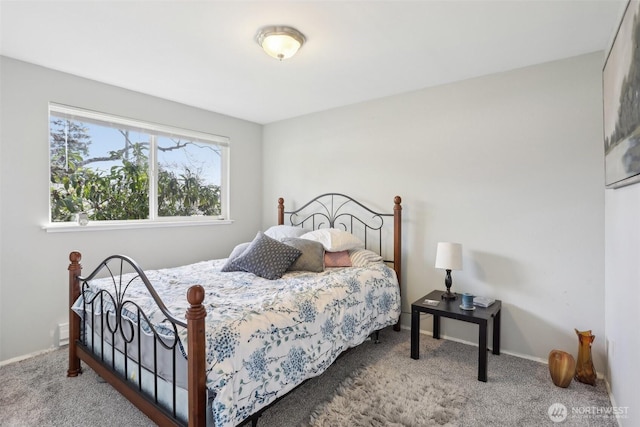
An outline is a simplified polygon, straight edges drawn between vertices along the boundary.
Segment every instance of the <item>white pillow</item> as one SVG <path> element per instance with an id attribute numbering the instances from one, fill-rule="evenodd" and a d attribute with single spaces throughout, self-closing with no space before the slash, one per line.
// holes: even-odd
<path id="1" fill-rule="evenodd" d="M 272 238 L 280 241 L 285 238 L 298 238 L 307 232 L 307 230 L 305 230 L 301 227 L 297 227 L 286 225 L 275 225 L 277 226 L 272 226 L 265 231 L 264 234 Z"/>
<path id="2" fill-rule="evenodd" d="M 372 251 L 364 249 L 357 249 L 355 250 L 349 251 L 352 266 L 357 267 L 363 267 L 367 266 L 371 264 L 383 263 L 383 257 Z"/>
<path id="3" fill-rule="evenodd" d="M 327 252 L 336 252 L 361 248 L 364 248 L 364 244 L 362 241 L 352 234 L 342 230 L 333 228 L 327 228 L 325 229 L 320 229 L 312 231 L 302 235 L 301 238 L 321 242 Z"/>
<path id="4" fill-rule="evenodd" d="M 230 254 L 228 258 L 231 259 L 237 258 L 239 256 L 247 249 L 251 242 L 245 242 L 237 245 L 234 248 Z"/>

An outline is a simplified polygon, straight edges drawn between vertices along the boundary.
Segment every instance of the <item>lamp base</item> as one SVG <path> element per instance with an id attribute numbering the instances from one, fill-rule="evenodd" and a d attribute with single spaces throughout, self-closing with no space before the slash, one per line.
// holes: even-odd
<path id="1" fill-rule="evenodd" d="M 457 297 L 457 295 L 449 290 L 447 290 L 441 295 L 441 299 L 446 300 L 455 300 Z"/>

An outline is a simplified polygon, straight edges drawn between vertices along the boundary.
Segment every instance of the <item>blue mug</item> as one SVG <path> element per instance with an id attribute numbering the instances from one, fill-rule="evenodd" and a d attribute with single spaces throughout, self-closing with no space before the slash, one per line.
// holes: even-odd
<path id="1" fill-rule="evenodd" d="M 470 293 L 463 293 L 462 296 L 462 304 L 463 308 L 468 309 L 473 308 L 473 303 L 474 295 Z"/>

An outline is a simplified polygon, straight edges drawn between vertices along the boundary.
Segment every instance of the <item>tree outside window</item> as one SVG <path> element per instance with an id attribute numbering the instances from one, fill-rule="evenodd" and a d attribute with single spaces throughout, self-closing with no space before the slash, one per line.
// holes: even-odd
<path id="1" fill-rule="evenodd" d="M 50 200 L 51 222 L 74 221 L 77 213 L 86 212 L 91 221 L 160 220 L 169 218 L 222 217 L 225 209 L 222 197 L 226 164 L 226 153 L 228 142 L 226 138 L 129 120 L 62 106 L 50 106 Z"/>

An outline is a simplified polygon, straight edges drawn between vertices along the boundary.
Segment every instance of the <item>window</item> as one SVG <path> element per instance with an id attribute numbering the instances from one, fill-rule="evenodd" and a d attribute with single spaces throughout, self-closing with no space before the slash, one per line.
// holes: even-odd
<path id="1" fill-rule="evenodd" d="M 226 184 L 229 139 L 225 137 L 132 120 L 50 103 L 49 113 L 50 131 L 50 219 L 51 223 L 75 221 L 77 213 L 86 212 L 89 221 L 122 221 L 137 220 L 150 221 L 185 220 L 192 221 L 198 218 L 220 219 L 226 217 Z"/>

